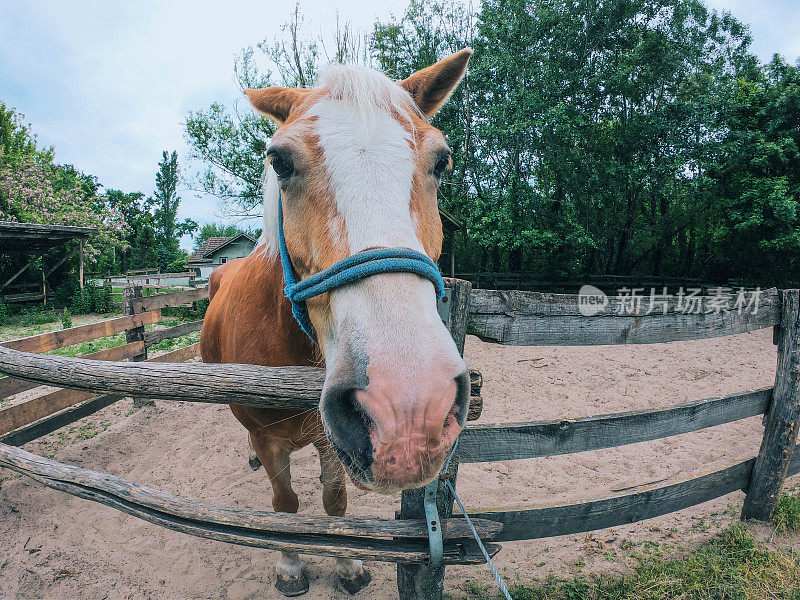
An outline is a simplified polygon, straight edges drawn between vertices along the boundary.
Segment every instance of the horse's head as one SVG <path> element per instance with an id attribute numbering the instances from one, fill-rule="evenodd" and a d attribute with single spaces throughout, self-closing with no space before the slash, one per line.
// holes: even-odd
<path id="1" fill-rule="evenodd" d="M 281 189 L 284 230 L 288 254 L 299 278 L 304 279 L 355 253 L 374 248 L 411 248 L 438 260 L 442 243 L 442 228 L 437 205 L 437 191 L 442 173 L 450 164 L 450 150 L 442 134 L 427 121 L 449 97 L 465 73 L 471 50 L 465 49 L 397 83 L 374 71 L 358 67 L 330 66 L 314 89 L 271 88 L 245 91 L 254 107 L 280 124 L 271 141 L 265 187 L 265 238 L 268 250 L 278 252 L 278 193 Z M 412 273 L 387 273 L 369 277 L 308 300 L 308 309 L 328 370 L 320 407 L 328 438 L 354 479 L 364 487 L 387 493 L 424 484 L 435 478 L 465 420 L 469 396 L 467 369 L 437 311 L 434 287 L 430 281 Z"/>

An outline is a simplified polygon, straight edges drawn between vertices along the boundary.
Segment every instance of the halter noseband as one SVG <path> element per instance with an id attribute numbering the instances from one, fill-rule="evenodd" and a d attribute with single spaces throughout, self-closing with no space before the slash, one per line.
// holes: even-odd
<path id="1" fill-rule="evenodd" d="M 437 266 L 432 259 L 425 254 L 408 248 L 377 248 L 356 253 L 305 279 L 298 281 L 286 245 L 283 224 L 282 197 L 279 189 L 278 204 L 278 218 L 279 250 L 286 285 L 284 291 L 291 303 L 293 314 L 303 330 L 313 341 L 317 343 L 317 336 L 309 317 L 306 300 L 332 290 L 376 274 L 398 272 L 413 273 L 432 281 L 438 299 L 444 295 L 444 282 Z"/>

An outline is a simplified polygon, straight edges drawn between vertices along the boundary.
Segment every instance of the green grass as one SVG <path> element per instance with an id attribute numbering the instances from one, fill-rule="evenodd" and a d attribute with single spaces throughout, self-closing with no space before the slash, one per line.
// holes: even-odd
<path id="1" fill-rule="evenodd" d="M 28 327 L 40 325 L 59 321 L 61 318 L 59 314 L 52 310 L 47 311 L 37 312 L 32 312 L 22 315 L 19 321 L 19 325 L 23 327 Z"/>
<path id="2" fill-rule="evenodd" d="M 632 575 L 618 578 L 604 577 L 595 578 L 583 577 L 569 581 L 554 578 L 528 583 L 517 582 L 509 588 L 515 600 L 764 600 L 771 599 L 800 600 L 800 555 L 789 551 L 774 552 L 760 547 L 742 524 L 736 524 L 728 529 L 718 538 L 693 551 L 684 558 L 670 560 L 659 558 L 643 561 Z M 500 597 L 496 589 L 473 583 L 467 583 L 462 594 L 451 595 L 452 598 L 468 600 L 493 600 Z"/>
<path id="3" fill-rule="evenodd" d="M 800 485 L 796 487 L 780 496 L 773 519 L 773 522 L 778 533 L 782 533 L 788 531 L 796 531 L 800 530 Z"/>
<path id="4" fill-rule="evenodd" d="M 125 333 L 120 333 L 105 337 L 88 341 L 55 350 L 49 353 L 64 356 L 74 357 L 80 355 L 87 354 L 114 347 L 120 346 L 126 343 Z"/>

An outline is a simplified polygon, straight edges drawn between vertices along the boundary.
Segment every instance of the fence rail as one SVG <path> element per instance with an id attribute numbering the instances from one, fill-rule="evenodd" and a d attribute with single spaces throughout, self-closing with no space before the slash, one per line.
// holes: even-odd
<path id="1" fill-rule="evenodd" d="M 462 463 L 510 460 L 567 454 L 613 447 L 654 440 L 699 430 L 763 414 L 768 410 L 773 388 L 764 388 L 759 390 L 688 402 L 674 406 L 573 419 L 523 423 L 471 424 L 461 432 L 459 444 L 459 459 Z"/>
<path id="2" fill-rule="evenodd" d="M 483 509 L 474 513 L 493 553 L 500 549 L 494 542 L 537 538 L 583 532 L 647 519 L 698 504 L 738 490 L 748 490 L 746 517 L 769 519 L 785 476 L 800 473 L 800 453 L 795 452 L 800 404 L 800 291 L 765 290 L 756 307 L 724 307 L 715 312 L 684 313 L 674 299 L 666 301 L 662 312 L 624 313 L 611 298 L 608 311 L 591 317 L 580 314 L 577 296 L 469 289 L 469 284 L 452 286 L 451 305 L 464 307 L 446 318 L 461 349 L 465 331 L 492 341 L 510 344 L 552 345 L 650 343 L 731 335 L 777 325 L 780 357 L 775 386 L 654 409 L 547 422 L 468 425 L 461 434 L 458 462 L 479 462 L 532 458 L 607 448 L 681 434 L 767 413 L 766 430 L 759 456 L 700 476 L 670 483 L 639 486 L 632 491 L 581 501 L 521 508 Z M 397 562 L 400 598 L 438 598 L 443 574 L 442 568 L 426 564 L 429 554 L 420 490 L 403 492 L 399 521 L 275 516 L 271 513 L 212 506 L 167 495 L 115 477 L 56 463 L 10 446 L 0 445 L 0 463 L 57 489 L 104 504 L 146 520 L 193 535 L 234 543 L 268 548 Z M 9 423 L 17 427 L 1 440 L 19 444 L 91 410 L 90 403 L 103 407 L 124 396 L 299 409 L 316 408 L 324 379 L 323 370 L 309 367 L 269 367 L 223 364 L 170 364 L 164 360 L 184 360 L 198 354 L 197 344 L 146 362 L 119 363 L 36 354 L 84 339 L 92 330 L 68 331 L 0 344 L 0 371 L 16 378 L 12 381 L 0 380 L 0 388 L 14 389 L 30 381 L 70 388 L 55 393 L 86 395 L 89 400 L 28 424 L 29 416 Z M 99 330 L 126 331 L 130 351 L 199 329 L 200 325 L 184 324 L 159 332 L 145 332 L 143 319 L 160 319 L 160 308 L 201 298 L 208 290 L 199 289 L 143 298 L 133 290 L 126 291 L 126 308 L 131 314 Z M 458 516 L 450 518 L 451 500 L 439 488 L 440 516 L 447 525 L 445 563 L 480 563 L 480 557 Z M 420 590 L 422 581 L 432 582 L 433 590 Z M 474 387 L 480 388 L 480 375 L 474 375 Z M 448 475 L 455 481 L 455 466 Z"/>
<path id="3" fill-rule="evenodd" d="M 89 390 L 67 385 L 60 386 L 54 380 L 38 381 L 10 376 L 0 379 L 0 397 L 4 398 L 34 389 L 41 385 L 54 385 L 65 388 L 42 394 L 32 399 L 0 409 L 0 440 L 21 444 L 99 410 L 124 397 L 124 394 L 109 393 L 105 390 Z M 0 343 L 0 351 L 25 351 L 41 359 L 65 357 L 50 357 L 39 354 L 125 332 L 128 343 L 84 355 L 80 358 L 96 365 L 106 360 L 105 367 L 123 360 L 147 360 L 147 348 L 165 339 L 175 338 L 200 329 L 200 323 L 192 322 L 163 330 L 144 333 L 145 326 L 157 323 L 162 319 L 161 309 L 155 309 L 76 327 Z M 199 344 L 192 344 L 150 360 L 154 362 L 174 361 L 179 362 L 199 356 Z M 172 299 L 160 300 L 162 308 L 186 303 L 185 297 L 173 295 Z M 130 332 L 138 332 L 132 338 Z"/>
<path id="4" fill-rule="evenodd" d="M 637 522 L 680 510 L 741 490 L 748 490 L 755 458 L 713 472 L 660 487 L 644 485 L 637 493 L 611 495 L 607 497 L 580 502 L 573 502 L 520 510 L 508 509 L 499 509 L 470 513 L 471 517 L 496 521 L 503 524 L 503 530 L 493 539 L 497 542 L 550 537 L 585 532 Z M 795 453 L 789 465 L 788 475 L 800 474 L 800 454 Z"/>
<path id="5" fill-rule="evenodd" d="M 645 344 L 702 339 L 743 333 L 779 324 L 780 302 L 777 289 L 760 290 L 758 307 L 736 307 L 736 297 L 725 297 L 720 303 L 727 300 L 727 306 L 712 305 L 720 310 L 710 312 L 692 313 L 682 309 L 677 298 L 668 298 L 657 304 L 655 310 L 648 313 L 649 298 L 643 299 L 638 310 L 630 311 L 629 300 L 618 297 L 609 297 L 607 309 L 594 316 L 585 316 L 580 312 L 579 296 L 573 295 L 516 291 L 472 290 L 466 331 L 486 341 L 510 345 L 559 346 L 627 344 Z M 704 306 L 716 301 L 713 296 L 698 297 L 694 302 L 706 301 Z"/>
<path id="6" fill-rule="evenodd" d="M 428 559 L 427 527 L 424 520 L 392 520 L 302 516 L 290 514 L 222 507 L 185 499 L 165 493 L 110 475 L 59 463 L 0 443 L 0 465 L 24 474 L 49 487 L 106 505 L 126 513 L 171 529 L 197 536 L 243 545 L 281 550 L 384 561 L 418 563 Z M 463 519 L 454 518 L 442 521 L 442 533 L 445 540 L 445 561 L 449 564 L 474 564 L 483 562 L 483 556 L 469 542 L 472 534 Z M 476 525 L 482 537 L 491 538 L 502 528 L 498 523 L 478 519 Z"/>

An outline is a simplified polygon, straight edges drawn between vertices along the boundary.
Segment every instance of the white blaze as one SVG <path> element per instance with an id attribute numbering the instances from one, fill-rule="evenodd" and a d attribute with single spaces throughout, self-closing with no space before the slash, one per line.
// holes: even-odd
<path id="1" fill-rule="evenodd" d="M 371 247 L 403 247 L 425 252 L 413 225 L 410 209 L 412 181 L 415 166 L 410 134 L 396 119 L 386 112 L 380 111 L 367 115 L 345 102 L 331 99 L 322 99 L 310 108 L 308 114 L 317 118 L 313 123 L 313 128 L 318 137 L 336 206 L 345 224 L 351 255 Z"/>

